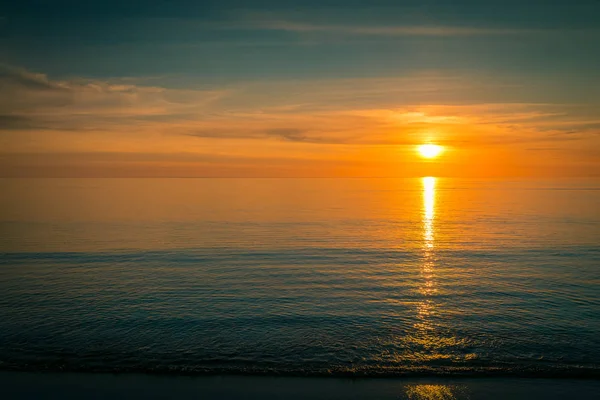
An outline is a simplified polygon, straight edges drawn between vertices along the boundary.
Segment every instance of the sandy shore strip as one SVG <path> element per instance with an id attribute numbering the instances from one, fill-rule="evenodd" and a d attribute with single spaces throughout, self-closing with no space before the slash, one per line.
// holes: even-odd
<path id="1" fill-rule="evenodd" d="M 600 392 L 600 380 L 493 378 L 443 379 L 428 378 L 410 379 L 358 379 L 230 376 L 211 376 L 197 377 L 130 374 L 62 373 L 0 372 L 2 399 L 160 399 L 183 398 L 214 399 L 412 399 L 435 400 L 458 399 L 565 399 L 569 398 L 586 399 L 597 399 Z"/>

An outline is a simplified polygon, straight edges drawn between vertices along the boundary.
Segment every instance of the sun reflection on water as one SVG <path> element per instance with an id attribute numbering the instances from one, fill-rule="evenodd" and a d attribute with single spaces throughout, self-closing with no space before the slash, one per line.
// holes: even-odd
<path id="1" fill-rule="evenodd" d="M 436 191 L 437 177 L 425 177 L 420 180 L 422 188 L 420 247 L 421 257 L 418 267 L 419 278 L 414 287 L 417 296 L 414 306 L 412 329 L 402 335 L 395 336 L 391 340 L 397 351 L 383 352 L 382 360 L 395 362 L 402 368 L 408 365 L 419 367 L 433 365 L 437 362 L 463 362 L 475 359 L 477 355 L 472 353 L 465 354 L 463 349 L 469 345 L 469 339 L 452 333 L 448 328 L 444 299 L 438 295 L 448 290 L 443 284 L 445 276 L 449 271 L 448 267 L 441 264 L 439 249 L 443 240 L 439 234 L 440 230 L 441 218 L 444 214 L 443 205 L 445 200 Z M 443 385 L 419 385 L 411 388 L 407 395 L 412 399 L 453 399 L 451 388 Z"/>
<path id="2" fill-rule="evenodd" d="M 447 400 L 456 399 L 458 395 L 462 394 L 465 390 L 463 388 L 451 385 L 431 384 L 416 384 L 414 385 L 407 385 L 406 390 L 406 397 L 411 400 Z"/>
<path id="3" fill-rule="evenodd" d="M 424 237 L 424 243 L 426 248 L 434 248 L 434 238 L 433 225 L 435 214 L 435 190 L 436 178 L 432 177 L 422 177 L 423 189 L 423 215 Z"/>
<path id="4" fill-rule="evenodd" d="M 423 233 L 423 240 L 424 258 L 421 272 L 425 280 L 423 285 L 419 291 L 425 296 L 433 294 L 435 290 L 435 285 L 433 280 L 434 254 L 433 250 L 435 246 L 434 228 L 435 208 L 435 190 L 436 178 L 432 177 L 422 177 L 423 191 L 423 211 L 422 215 Z"/>
<path id="5" fill-rule="evenodd" d="M 434 250 L 435 244 L 434 229 L 435 207 L 435 190 L 436 178 L 432 177 L 422 177 L 423 193 L 423 210 L 422 214 L 423 236 L 423 263 L 421 267 L 421 274 L 423 278 L 423 282 L 418 291 L 423 296 L 423 300 L 417 305 L 417 313 L 418 321 L 414 326 L 424 334 L 434 330 L 431 320 L 436 311 L 434 301 L 430 298 L 437 291 L 434 279 Z"/>

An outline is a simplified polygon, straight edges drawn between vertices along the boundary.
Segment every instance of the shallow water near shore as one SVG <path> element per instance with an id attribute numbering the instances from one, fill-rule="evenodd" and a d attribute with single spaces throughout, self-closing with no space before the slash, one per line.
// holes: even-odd
<path id="1" fill-rule="evenodd" d="M 600 377 L 600 182 L 596 180 L 516 181 L 470 181 L 432 178 L 415 179 L 1 179 L 0 218 L 0 368 L 7 370 L 50 371 L 158 372 L 180 374 L 238 374 L 340 376 L 451 376 L 458 375 L 566 377 Z"/>

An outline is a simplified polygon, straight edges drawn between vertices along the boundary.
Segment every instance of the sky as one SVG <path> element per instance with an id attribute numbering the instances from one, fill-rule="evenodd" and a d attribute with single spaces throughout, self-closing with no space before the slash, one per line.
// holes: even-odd
<path id="1" fill-rule="evenodd" d="M 23 0 L 0 5 L 0 177 L 291 177 L 448 176 L 461 177 L 600 177 L 600 0 L 511 1 L 423 0 L 418 1 L 238 0 L 35 1 Z M 432 160 L 422 159 L 415 148 L 424 142 L 444 146 L 444 153 Z"/>

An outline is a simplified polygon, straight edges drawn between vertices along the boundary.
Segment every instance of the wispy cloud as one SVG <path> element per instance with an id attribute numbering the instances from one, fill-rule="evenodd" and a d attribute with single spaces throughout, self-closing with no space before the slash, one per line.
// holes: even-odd
<path id="1" fill-rule="evenodd" d="M 317 32 L 324 33 L 350 35 L 391 36 L 470 36 L 493 35 L 514 35 L 535 32 L 531 30 L 509 28 L 505 29 L 497 28 L 486 28 L 459 26 L 414 25 L 350 25 L 320 24 L 308 22 L 296 22 L 284 20 L 268 20 L 256 23 L 255 27 L 263 29 L 305 33 Z"/>
<path id="2" fill-rule="evenodd" d="M 138 123 L 146 118 L 157 119 L 180 118 L 184 115 L 189 114 L 226 95 L 228 91 L 177 90 L 129 84 L 119 84 L 87 79 L 51 80 L 45 74 L 34 73 L 18 68 L 0 65 L 0 91 L 4 94 L 0 100 L 0 129 L 29 129 L 46 130 L 75 129 L 84 130 L 97 129 L 117 124 Z"/>

